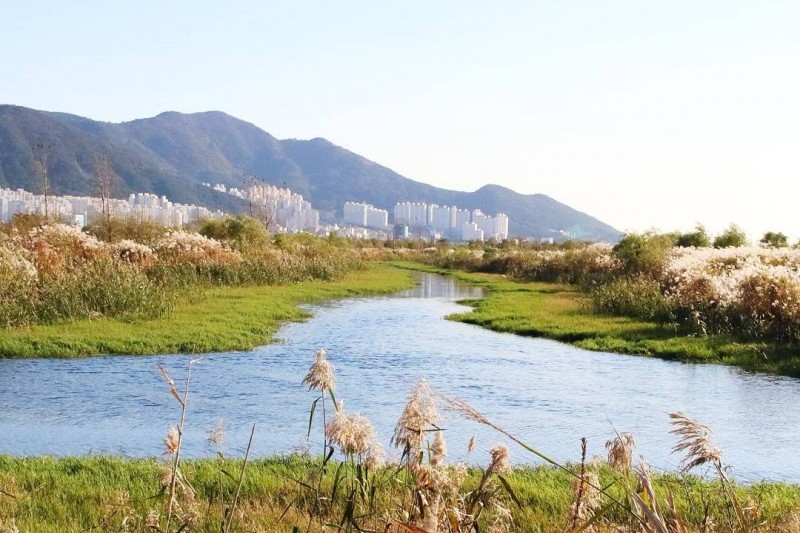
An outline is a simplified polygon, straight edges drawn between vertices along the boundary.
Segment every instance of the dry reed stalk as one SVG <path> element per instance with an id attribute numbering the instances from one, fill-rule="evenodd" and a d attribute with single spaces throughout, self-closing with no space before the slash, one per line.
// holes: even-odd
<path id="1" fill-rule="evenodd" d="M 217 457 L 224 458 L 222 452 L 224 441 L 225 428 L 223 419 L 218 418 L 212 427 L 207 431 L 207 442 L 209 445 L 214 447 Z"/>
<path id="2" fill-rule="evenodd" d="M 424 433 L 431 428 L 439 429 L 436 425 L 439 421 L 440 417 L 436 406 L 435 395 L 425 380 L 421 380 L 412 392 L 396 425 L 391 442 L 396 447 L 404 449 L 404 455 L 408 456 L 409 461 L 413 459 L 417 462 L 421 461 L 421 457 Z"/>
<path id="3" fill-rule="evenodd" d="M 608 464 L 615 470 L 622 472 L 626 472 L 630 470 L 632 462 L 632 458 L 635 447 L 635 441 L 632 434 L 626 432 L 617 435 L 614 439 L 607 441 L 605 445 L 608 453 Z"/>
<path id="4" fill-rule="evenodd" d="M 586 464 L 587 440 L 584 436 L 581 440 L 581 454 L 580 473 L 579 478 L 573 480 L 572 489 L 575 496 L 570 511 L 570 529 L 573 530 L 576 528 L 579 518 L 585 521 L 583 502 L 583 497 L 586 490 Z"/>
<path id="5" fill-rule="evenodd" d="M 183 396 L 178 393 L 173 380 L 161 365 L 156 365 L 167 383 L 174 398 L 181 404 L 181 411 L 180 420 L 177 427 L 171 428 L 165 443 L 173 458 L 169 487 L 168 497 L 167 520 L 167 529 L 172 519 L 175 502 L 176 492 L 176 486 L 179 480 L 179 469 L 180 455 L 186 415 L 192 366 L 200 360 L 191 360 L 188 365 Z M 177 439 L 174 437 L 177 432 Z"/>
<path id="6" fill-rule="evenodd" d="M 683 472 L 704 464 L 710 464 L 715 468 L 721 484 L 734 510 L 735 516 L 743 531 L 750 531 L 751 527 L 748 517 L 723 469 L 721 461 L 722 450 L 712 446 L 711 431 L 707 426 L 679 412 L 669 413 L 674 429 L 670 432 L 681 436 L 678 443 L 672 451 L 686 451 L 685 455 L 681 462 Z"/>
<path id="7" fill-rule="evenodd" d="M 334 391 L 335 387 L 334 365 L 326 359 L 326 349 L 318 349 L 316 352 L 316 360 L 312 365 L 301 383 L 308 386 L 310 391 L 316 389 L 323 393 L 327 391 Z"/>
<path id="8" fill-rule="evenodd" d="M 652 477 L 649 470 L 645 464 L 641 464 L 636 470 L 637 476 L 644 498 L 636 491 L 631 491 L 630 495 L 633 501 L 642 527 L 646 533 L 672 533 L 669 528 L 667 520 L 662 515 L 658 505 L 654 489 L 652 483 Z"/>
<path id="9" fill-rule="evenodd" d="M 321 348 L 316 351 L 315 355 L 316 359 L 309 369 L 301 384 L 309 386 L 309 390 L 320 390 L 320 397 L 313 402 L 310 410 L 309 423 L 307 437 L 310 437 L 314 414 L 318 402 L 321 400 L 322 404 L 323 430 L 323 469 L 333 451 L 329 446 L 327 432 L 328 423 L 327 419 L 326 392 L 330 395 L 336 409 L 338 410 L 338 402 L 336 401 L 334 392 L 335 384 L 334 365 L 326 359 L 327 350 Z"/>
<path id="10" fill-rule="evenodd" d="M 679 412 L 669 413 L 674 428 L 669 432 L 680 436 L 679 442 L 673 448 L 673 452 L 685 452 L 685 455 L 681 461 L 682 469 L 685 473 L 697 466 L 709 463 L 721 470 L 721 459 L 722 451 L 718 448 L 713 447 L 711 441 L 711 431 L 707 426 Z"/>
<path id="11" fill-rule="evenodd" d="M 440 429 L 435 431 L 435 437 L 431 449 L 431 464 L 435 467 L 443 464 L 447 455 L 447 449 L 445 440 L 443 435 L 443 431 Z"/>
<path id="12" fill-rule="evenodd" d="M 330 442 L 337 445 L 344 454 L 350 456 L 367 454 L 373 446 L 375 436 L 373 428 L 368 419 L 358 414 L 347 415 L 344 410 L 343 402 L 339 401 L 335 417 L 326 426 L 326 435 Z"/>
<path id="13" fill-rule="evenodd" d="M 228 533 L 230 529 L 238 502 L 246 468 L 248 463 L 249 455 L 251 449 L 256 426 L 253 424 L 244 459 L 237 484 L 235 495 L 230 508 L 227 513 L 227 521 L 223 524 L 222 533 Z"/>
<path id="14" fill-rule="evenodd" d="M 509 466 L 509 451 L 505 444 L 501 443 L 490 449 L 491 462 L 484 471 L 481 479 L 477 488 L 472 492 L 464 509 L 464 515 L 462 519 L 462 524 L 469 526 L 476 524 L 481 513 L 485 507 L 484 505 L 487 499 L 490 495 L 490 491 L 488 490 L 489 482 L 493 476 L 508 470 Z"/>

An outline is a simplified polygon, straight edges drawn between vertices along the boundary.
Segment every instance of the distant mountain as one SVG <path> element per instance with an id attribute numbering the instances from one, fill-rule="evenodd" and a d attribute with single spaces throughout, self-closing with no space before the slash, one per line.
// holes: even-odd
<path id="1" fill-rule="evenodd" d="M 97 186 L 93 177 L 93 165 L 96 155 L 108 155 L 115 177 L 115 196 L 121 197 L 133 192 L 152 192 L 182 203 L 193 203 L 232 212 L 243 211 L 243 203 L 235 198 L 203 186 L 202 182 L 218 182 L 242 187 L 245 176 L 253 176 L 267 183 L 289 188 L 303 195 L 326 215 L 340 214 L 345 201 L 363 201 L 391 210 L 395 203 L 403 201 L 420 201 L 482 210 L 489 214 L 503 212 L 509 215 L 511 235 L 558 238 L 558 230 L 569 230 L 580 238 L 613 241 L 619 238 L 620 232 L 596 219 L 540 194 L 524 195 L 496 185 L 487 185 L 472 193 L 442 189 L 406 178 L 387 168 L 320 138 L 309 140 L 279 140 L 254 125 L 217 111 L 189 114 L 166 112 L 155 117 L 117 124 L 100 122 L 69 114 L 38 111 L 18 106 L 2 105 L 0 109 L 0 187 L 22 188 L 34 192 L 41 190 L 35 166 L 37 144 L 51 147 L 48 165 L 53 194 L 97 195 Z"/>

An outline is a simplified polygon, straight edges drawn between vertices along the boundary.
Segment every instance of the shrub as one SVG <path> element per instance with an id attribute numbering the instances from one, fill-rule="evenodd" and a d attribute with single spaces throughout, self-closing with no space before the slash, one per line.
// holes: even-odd
<path id="1" fill-rule="evenodd" d="M 628 316 L 635 317 L 664 324 L 673 323 L 675 319 L 673 304 L 663 293 L 659 282 L 645 277 L 622 277 L 593 289 L 591 294 L 593 309 L 597 312 L 621 316 Z"/>
<path id="2" fill-rule="evenodd" d="M 668 254 L 674 243 L 672 236 L 663 234 L 651 233 L 640 234 L 633 233 L 625 235 L 613 249 L 613 253 L 619 262 L 621 271 L 628 275 L 648 277 L 652 279 L 658 279 L 661 274 L 666 263 Z"/>
<path id="3" fill-rule="evenodd" d="M 788 238 L 784 233 L 768 231 L 763 236 L 759 242 L 765 246 L 773 248 L 780 248 L 788 246 Z"/>
<path id="4" fill-rule="evenodd" d="M 736 224 L 732 224 L 713 240 L 713 247 L 718 248 L 741 247 L 747 245 L 747 239 L 745 234 Z"/>
<path id="5" fill-rule="evenodd" d="M 706 230 L 702 225 L 698 224 L 694 231 L 678 235 L 675 242 L 675 245 L 681 247 L 694 247 L 696 248 L 711 247 L 711 240 Z"/>

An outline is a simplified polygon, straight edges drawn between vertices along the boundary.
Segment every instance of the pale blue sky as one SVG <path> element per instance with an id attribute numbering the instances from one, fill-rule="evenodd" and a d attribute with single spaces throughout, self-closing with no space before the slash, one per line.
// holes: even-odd
<path id="1" fill-rule="evenodd" d="M 254 123 L 279 138 L 321 136 L 417 180 L 448 188 L 473 190 L 486 183 L 499 183 L 523 193 L 544 193 L 624 230 L 688 230 L 699 220 L 715 233 L 735 221 L 755 237 L 770 229 L 800 237 L 800 84 L 800 1 L 561 1 L 232 2 L 14 2 L 3 0 L 0 27 L 0 102 L 69 113 L 115 122 L 151 116 L 167 110 L 190 112 L 217 109 Z"/>

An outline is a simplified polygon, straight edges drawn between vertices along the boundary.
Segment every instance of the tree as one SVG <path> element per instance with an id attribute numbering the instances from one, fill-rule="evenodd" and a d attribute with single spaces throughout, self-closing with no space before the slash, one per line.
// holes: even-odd
<path id="1" fill-rule="evenodd" d="M 788 237 L 784 234 L 780 232 L 776 232 L 768 231 L 763 236 L 760 241 L 763 244 L 768 247 L 775 248 L 785 247 L 788 246 Z"/>
<path id="2" fill-rule="evenodd" d="M 678 235 L 675 244 L 680 247 L 711 247 L 711 240 L 704 226 L 698 223 L 695 227 L 694 231 Z"/>
<path id="3" fill-rule="evenodd" d="M 94 163 L 94 171 L 101 200 L 101 219 L 100 226 L 104 234 L 103 237 L 106 241 L 111 242 L 113 237 L 110 202 L 111 198 L 113 181 L 113 176 L 109 159 L 107 155 L 96 155 Z"/>
<path id="4" fill-rule="evenodd" d="M 743 230 L 733 223 L 730 226 L 714 239 L 713 244 L 714 248 L 723 248 L 744 246 L 748 244 L 747 237 Z"/>
<path id="5" fill-rule="evenodd" d="M 667 254 L 674 244 L 673 235 L 648 232 L 643 234 L 631 233 L 624 235 L 613 250 L 614 255 L 620 260 L 624 273 L 631 275 L 641 275 L 653 278 L 658 277 L 667 258 Z"/>
<path id="6" fill-rule="evenodd" d="M 44 215 L 46 221 L 49 217 L 49 178 L 48 174 L 50 157 L 53 151 L 53 145 L 48 143 L 38 142 L 32 147 L 35 160 L 35 164 L 38 174 L 40 175 L 42 192 L 44 197 L 44 206 L 45 210 Z"/>
<path id="7" fill-rule="evenodd" d="M 269 236 L 266 230 L 258 220 L 245 215 L 238 215 L 234 217 L 229 217 L 219 220 L 208 220 L 204 221 L 199 231 L 204 236 L 228 242 L 235 249 L 242 251 L 248 246 L 264 246 L 268 241 Z"/>
<path id="8" fill-rule="evenodd" d="M 249 206 L 248 211 L 249 217 L 260 221 L 268 233 L 275 220 L 277 206 L 274 199 L 266 196 L 260 195 L 256 197 L 257 188 L 261 183 L 255 176 L 245 174 L 242 179 Z"/>

